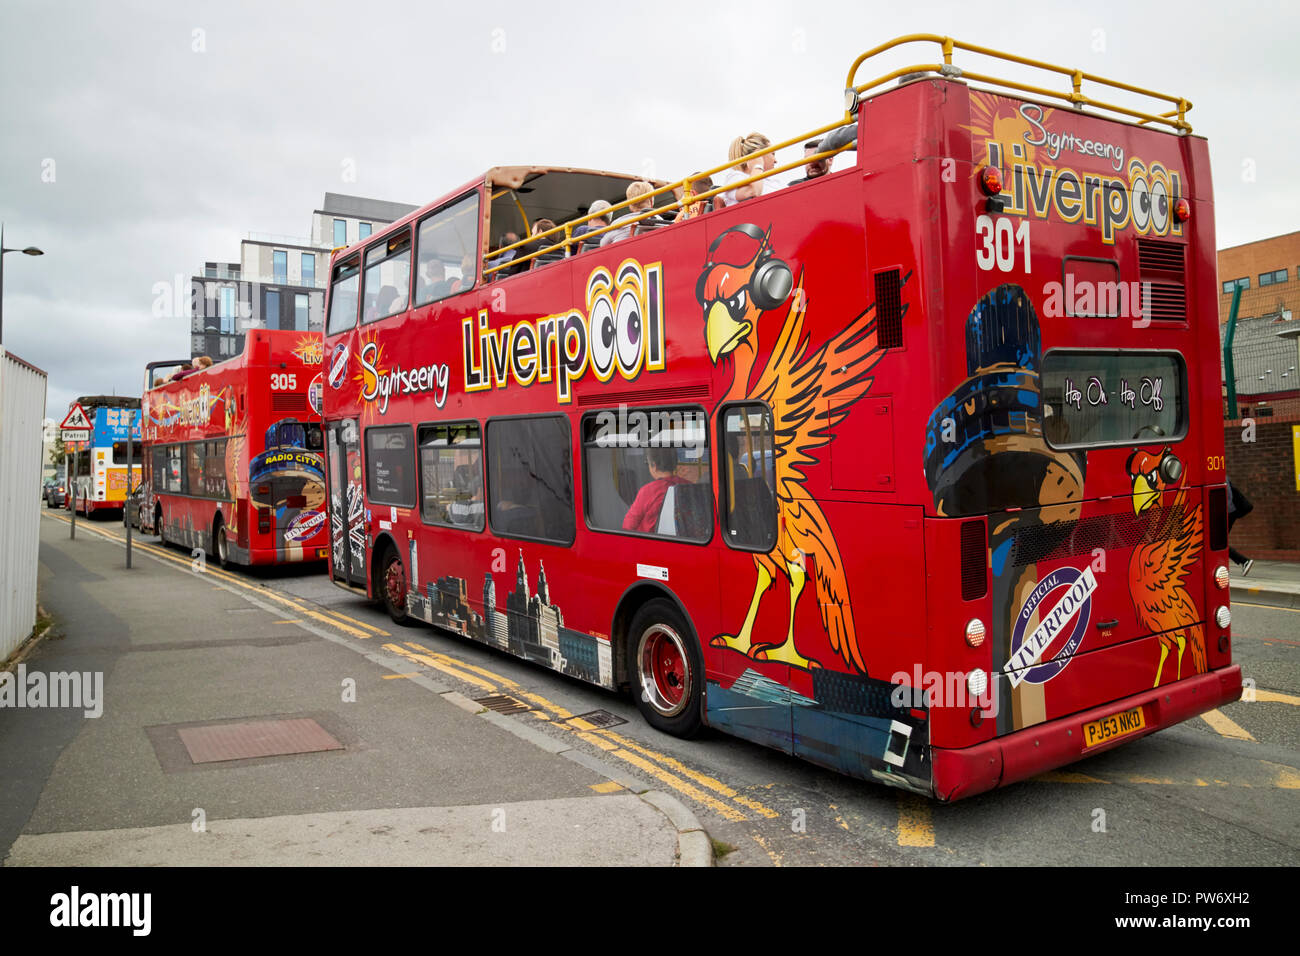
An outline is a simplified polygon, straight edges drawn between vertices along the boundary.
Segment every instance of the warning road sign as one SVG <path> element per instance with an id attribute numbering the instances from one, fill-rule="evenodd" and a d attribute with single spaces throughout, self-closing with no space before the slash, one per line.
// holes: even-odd
<path id="1" fill-rule="evenodd" d="M 64 420 L 60 423 L 60 428 L 65 430 L 72 429 L 89 431 L 93 426 L 84 408 L 78 403 L 74 403 Z"/>

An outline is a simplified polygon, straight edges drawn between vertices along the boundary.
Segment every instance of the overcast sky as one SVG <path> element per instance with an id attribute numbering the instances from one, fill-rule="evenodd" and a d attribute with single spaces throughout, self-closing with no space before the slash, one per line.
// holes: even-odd
<path id="1" fill-rule="evenodd" d="M 156 284 L 181 278 L 182 290 L 205 260 L 238 261 L 240 240 L 250 231 L 305 235 L 326 190 L 424 204 L 499 163 L 567 164 L 673 178 L 724 160 L 729 140 L 754 128 L 781 140 L 832 121 L 839 113 L 845 72 L 858 53 L 902 33 L 937 32 L 1189 98 L 1194 131 L 1210 140 L 1219 248 L 1300 229 L 1300 192 L 1294 179 L 1300 132 L 1295 116 L 1294 40 L 1300 33 L 1300 6 L 1283 3 L 942 3 L 650 3 L 635 9 L 618 3 L 273 2 L 4 2 L 0 6 L 0 214 L 8 247 L 40 246 L 44 258 L 5 257 L 3 342 L 7 349 L 50 372 L 46 414 L 58 418 L 76 394 L 107 392 L 139 395 L 144 363 L 189 354 L 189 316 L 152 317 Z M 918 48 L 887 68 L 934 57 Z"/>

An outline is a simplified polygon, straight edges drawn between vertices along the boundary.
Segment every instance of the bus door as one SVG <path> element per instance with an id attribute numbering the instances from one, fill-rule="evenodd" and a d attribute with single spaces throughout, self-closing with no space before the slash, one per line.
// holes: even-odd
<path id="1" fill-rule="evenodd" d="M 776 507 L 774 426 L 770 409 L 760 402 L 724 406 L 717 414 L 714 433 L 720 436 L 718 475 L 719 524 L 723 546 L 719 551 L 719 635 L 702 637 L 707 682 L 707 715 L 709 725 L 792 754 L 792 734 L 788 618 L 782 589 L 789 591 L 788 580 L 771 558 L 778 540 L 778 516 Z M 760 661 L 751 656 L 753 647 L 768 646 L 773 652 Z"/>
<path id="2" fill-rule="evenodd" d="M 366 584 L 365 573 L 365 536 L 360 447 L 360 429 L 356 419 L 347 419 L 327 424 L 327 461 L 332 575 L 335 581 L 364 588 Z"/>

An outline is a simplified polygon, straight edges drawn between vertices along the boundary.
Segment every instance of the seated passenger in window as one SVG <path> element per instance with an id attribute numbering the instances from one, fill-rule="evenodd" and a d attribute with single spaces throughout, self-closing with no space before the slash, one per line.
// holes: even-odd
<path id="1" fill-rule="evenodd" d="M 612 206 L 607 200 L 597 199 L 590 206 L 588 212 L 596 217 L 576 227 L 572 232 L 573 238 L 578 238 L 592 231 L 603 228 L 611 223 L 607 210 Z M 603 234 L 588 241 L 574 247 L 575 252 L 587 247 L 594 247 L 599 245 L 605 234 Z"/>
<path id="2" fill-rule="evenodd" d="M 467 254 L 462 258 L 461 267 L 461 276 L 450 281 L 450 292 L 454 294 L 464 291 L 472 287 L 474 282 L 475 266 L 473 254 Z"/>
<path id="3" fill-rule="evenodd" d="M 628 221 L 635 217 L 648 211 L 653 207 L 653 198 L 640 198 L 653 191 L 654 187 L 649 182 L 637 181 L 628 185 L 626 192 L 626 198 L 633 201 L 630 206 L 627 213 L 614 220 L 614 225 Z M 604 246 L 629 237 L 633 229 L 630 224 L 622 228 L 616 228 L 604 234 L 600 245 Z"/>
<path id="4" fill-rule="evenodd" d="M 455 491 L 455 496 L 448 508 L 448 516 L 452 523 L 465 526 L 481 527 L 484 511 L 481 476 L 477 465 L 467 464 L 458 464 L 453 473 L 453 484 Z"/>
<path id="5" fill-rule="evenodd" d="M 521 259 L 539 251 L 562 240 L 562 236 L 552 236 L 541 239 L 535 238 L 518 250 L 515 259 Z M 556 228 L 556 224 L 552 220 L 543 218 L 535 221 L 530 232 L 531 236 L 536 237 L 540 234 Z M 522 262 L 509 271 L 511 275 L 529 270 L 537 259 Z"/>
<path id="6" fill-rule="evenodd" d="M 689 483 L 677 475 L 678 462 L 676 449 L 653 447 L 647 449 L 647 462 L 652 480 L 639 490 L 622 524 L 624 530 L 651 533 L 657 529 L 666 493 L 671 486 Z"/>
<path id="7" fill-rule="evenodd" d="M 432 258 L 422 264 L 419 282 L 420 291 L 416 301 L 433 301 L 444 297 L 449 294 L 450 286 L 446 279 L 444 265 L 438 258 Z"/>
<path id="8" fill-rule="evenodd" d="M 693 201 L 682 207 L 676 214 L 676 221 L 694 218 L 712 209 L 712 199 L 703 201 Z M 697 174 L 687 181 L 693 196 L 713 190 L 715 187 L 711 177 Z M 680 202 L 684 197 L 684 191 L 679 187 L 675 192 L 675 198 Z"/>

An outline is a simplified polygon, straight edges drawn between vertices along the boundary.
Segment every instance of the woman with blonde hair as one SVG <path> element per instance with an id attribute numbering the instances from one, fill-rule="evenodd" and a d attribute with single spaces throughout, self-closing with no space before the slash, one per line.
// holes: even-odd
<path id="1" fill-rule="evenodd" d="M 724 206 L 771 193 L 785 185 L 770 177 L 722 193 L 720 197 Z M 726 185 L 772 169 L 776 166 L 774 154 L 769 152 L 761 157 L 740 163 L 729 170 L 723 178 L 722 185 Z M 735 162 L 769 147 L 771 143 L 767 136 L 757 132 L 752 132 L 746 136 L 738 137 L 732 141 L 729 150 L 729 160 Z"/>

